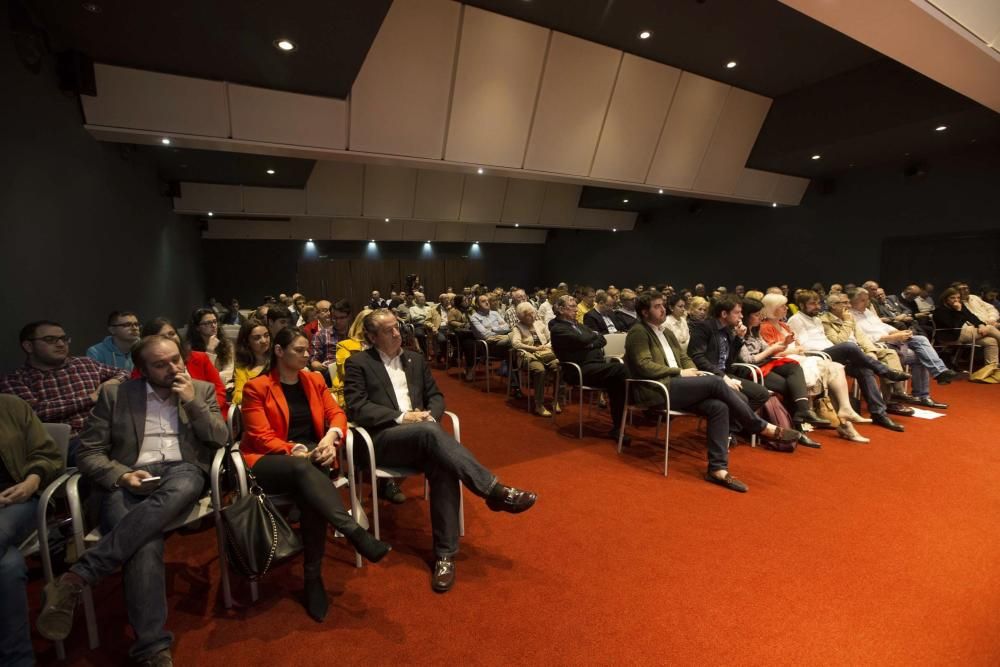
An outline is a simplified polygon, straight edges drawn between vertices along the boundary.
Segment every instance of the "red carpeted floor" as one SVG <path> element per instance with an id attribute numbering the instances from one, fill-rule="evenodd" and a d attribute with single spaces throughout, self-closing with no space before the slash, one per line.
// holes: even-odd
<path id="1" fill-rule="evenodd" d="M 703 482 L 704 446 L 691 418 L 675 421 L 669 478 L 662 477 L 662 447 L 651 442 L 652 428 L 642 429 L 633 447 L 620 457 L 611 441 L 594 437 L 579 440 L 556 433 L 551 420 L 529 416 L 524 407 L 437 372 L 449 408 L 461 415 L 464 443 L 506 482 L 537 491 L 537 506 L 522 516 L 492 514 L 476 497 L 466 493 L 466 530 L 455 589 L 441 596 L 429 590 L 430 529 L 419 481 L 403 486 L 412 498 L 403 505 L 383 507 L 383 535 L 395 549 L 381 564 L 357 570 L 343 540 L 330 540 L 324 578 L 332 592 L 330 614 L 322 626 L 308 619 L 299 603 L 301 560 L 284 563 L 263 583 L 259 602 L 227 612 L 221 602 L 214 528 L 170 537 L 167 547 L 169 627 L 177 636 L 174 658 L 178 665 L 433 664 L 705 664 L 1000 665 L 1000 389 L 963 382 L 935 389 L 935 397 L 953 405 L 939 421 L 901 418 L 908 431 L 901 435 L 868 425 L 858 428 L 874 442 L 858 446 L 820 431 L 823 449 L 783 454 L 742 446 L 731 452 L 731 470 L 752 487 L 745 496 Z M 89 651 L 81 613 L 67 647 L 72 665 L 124 664 L 130 642 L 120 583 L 115 577 L 97 587 L 102 647 Z M 55 663 L 52 646 L 37 637 L 39 662 Z M 565 433 L 574 432 L 575 412 L 559 418 Z M 607 411 L 594 411 L 602 431 L 609 427 Z M 248 603 L 248 589 L 236 579 L 236 594 Z M 37 579 L 29 589 L 35 608 L 40 587 Z"/>

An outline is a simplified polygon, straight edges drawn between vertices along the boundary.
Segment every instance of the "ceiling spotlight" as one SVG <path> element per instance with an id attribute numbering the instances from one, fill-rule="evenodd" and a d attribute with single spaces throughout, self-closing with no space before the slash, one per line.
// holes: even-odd
<path id="1" fill-rule="evenodd" d="M 617 228 L 613 228 L 612 231 L 613 233 L 617 232 Z"/>
<path id="2" fill-rule="evenodd" d="M 477 174 L 481 175 L 484 174 L 484 169 L 481 167 L 480 166 L 477 170 Z"/>
<path id="3" fill-rule="evenodd" d="M 214 215 L 215 214 L 211 211 L 210 210 L 207 214 L 208 217 L 213 217 Z"/>
<path id="4" fill-rule="evenodd" d="M 277 172 L 273 169 L 267 169 L 266 172 L 269 175 L 273 175 Z"/>
<path id="5" fill-rule="evenodd" d="M 664 192 L 664 190 L 662 188 L 658 190 L 658 194 L 661 194 L 661 196 Z"/>
<path id="6" fill-rule="evenodd" d="M 941 125 L 937 127 L 934 130 L 939 132 L 947 130 L 947 126 L 943 125 Z"/>
<path id="7" fill-rule="evenodd" d="M 622 202 L 627 204 L 628 202 L 629 204 L 629 199 L 623 199 Z"/>
<path id="8" fill-rule="evenodd" d="M 308 244 L 309 243 L 313 243 L 313 239 L 312 238 L 308 238 L 310 239 L 307 239 Z"/>
<path id="9" fill-rule="evenodd" d="M 101 13 L 102 9 L 101 6 L 96 3 L 92 2 L 85 2 L 81 5 L 84 10 L 96 14 Z"/>
<path id="10" fill-rule="evenodd" d="M 371 239 L 370 242 L 371 244 L 375 244 L 376 243 L 375 239 Z"/>
<path id="11" fill-rule="evenodd" d="M 479 243 L 480 242 L 476 241 L 475 240 L 474 245 L 478 245 Z"/>
<path id="12" fill-rule="evenodd" d="M 429 245 L 431 242 L 431 240 L 427 240 L 426 243 L 427 244 Z"/>
<path id="13" fill-rule="evenodd" d="M 816 154 L 811 157 L 812 160 L 817 160 L 821 159 L 821 155 L 817 154 Z"/>
<path id="14" fill-rule="evenodd" d="M 726 68 L 728 69 L 732 69 L 736 67 L 738 62 L 734 61 L 730 61 L 726 63 Z"/>
<path id="15" fill-rule="evenodd" d="M 772 207 L 776 207 L 779 205 L 776 202 L 772 202 Z"/>
<path id="16" fill-rule="evenodd" d="M 651 32 L 647 30 L 643 31 L 639 33 L 639 38 L 643 40 L 645 40 L 651 37 Z"/>
<path id="17" fill-rule="evenodd" d="M 390 222 L 390 218 L 386 217 L 385 219 L 384 217 L 384 221 L 387 223 Z"/>
<path id="18" fill-rule="evenodd" d="M 519 223 L 515 223 L 514 227 L 517 228 L 519 227 Z"/>
<path id="19" fill-rule="evenodd" d="M 161 143 L 164 145 L 170 145 L 171 143 L 171 139 L 166 137 L 162 138 L 161 139 Z"/>
<path id="20" fill-rule="evenodd" d="M 297 45 L 293 42 L 287 39 L 278 39 L 273 42 L 274 46 L 281 51 L 285 53 L 289 53 L 293 52 L 297 50 Z"/>

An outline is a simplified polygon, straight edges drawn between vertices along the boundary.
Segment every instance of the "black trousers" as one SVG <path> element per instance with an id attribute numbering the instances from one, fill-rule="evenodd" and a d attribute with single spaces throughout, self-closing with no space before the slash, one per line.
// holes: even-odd
<path id="1" fill-rule="evenodd" d="M 629 377 L 629 373 L 623 364 L 612 361 L 598 362 L 581 365 L 584 385 L 600 387 L 606 390 L 610 403 L 611 414 L 614 427 L 617 430 L 621 420 L 625 399 L 625 382 Z M 568 377 L 569 382 L 575 382 L 576 378 Z"/>
<path id="2" fill-rule="evenodd" d="M 802 367 L 797 363 L 786 363 L 772 369 L 764 379 L 765 388 L 782 396 L 786 407 L 794 421 L 802 421 L 801 418 L 810 406 L 807 387 Z"/>
<path id="3" fill-rule="evenodd" d="M 267 494 L 291 494 L 301 511 L 301 529 L 303 545 L 305 573 L 306 577 L 319 575 L 325 548 L 327 523 L 346 536 L 359 526 L 345 508 L 340 494 L 334 487 L 327 472 L 315 465 L 307 458 L 284 455 L 267 455 L 260 458 L 251 470 Z"/>

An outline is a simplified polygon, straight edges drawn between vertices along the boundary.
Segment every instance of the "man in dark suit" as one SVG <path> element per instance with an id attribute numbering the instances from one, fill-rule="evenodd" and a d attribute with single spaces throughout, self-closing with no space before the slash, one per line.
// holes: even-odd
<path id="1" fill-rule="evenodd" d="M 601 291 L 596 294 L 594 308 L 584 315 L 584 325 L 597 333 L 604 335 L 611 333 L 617 333 L 619 330 L 613 317 L 614 313 L 613 305 L 611 297 L 605 291 Z"/>
<path id="2" fill-rule="evenodd" d="M 73 565 L 68 572 L 43 588 L 44 605 L 36 624 L 41 635 L 52 640 L 64 640 L 71 630 L 74 609 L 84 585 L 93 585 L 122 566 L 128 616 L 136 637 L 129 655 L 139 663 L 170 666 L 173 635 L 165 629 L 166 607 L 163 530 L 201 497 L 215 451 L 226 444 L 228 433 L 211 383 L 192 380 L 186 372 L 178 343 L 161 335 L 143 338 L 132 352 L 134 363 L 143 376 L 118 385 L 105 385 L 80 437 L 81 444 L 77 459 L 81 474 L 105 493 L 101 509 L 102 539 Z"/>
<path id="3" fill-rule="evenodd" d="M 372 348 L 348 358 L 345 368 L 345 398 L 349 419 L 372 434 L 377 465 L 385 467 L 412 467 L 423 471 L 431 487 L 430 506 L 435 556 L 431 587 L 438 592 L 447 592 L 455 581 L 454 557 L 458 550 L 460 497 L 459 480 L 471 491 L 484 499 L 491 510 L 521 513 L 535 504 L 536 494 L 501 484 L 496 476 L 479 463 L 473 455 L 440 426 L 439 421 L 445 409 L 444 399 L 421 354 L 403 349 L 397 318 L 391 312 L 380 310 L 369 314 L 364 321 L 364 333 Z"/>
<path id="4" fill-rule="evenodd" d="M 636 294 L 633 290 L 626 288 L 621 291 L 616 310 L 614 312 L 614 320 L 618 331 L 626 332 L 639 320 L 635 310 Z"/>
<path id="5" fill-rule="evenodd" d="M 553 350 L 560 362 L 570 362 L 579 365 L 582 373 L 582 384 L 604 388 L 610 399 L 613 425 L 607 436 L 617 440 L 620 421 L 624 407 L 625 391 L 625 380 L 629 377 L 626 368 L 619 362 L 606 360 L 603 350 L 606 344 L 604 336 L 576 323 L 577 303 L 573 296 L 563 295 L 557 301 L 555 307 L 556 318 L 549 322 Z M 580 383 L 581 379 L 572 376 L 573 371 L 565 369 L 562 376 L 570 383 Z"/>
<path id="6" fill-rule="evenodd" d="M 737 389 L 748 400 L 752 410 L 757 411 L 769 398 L 769 391 L 761 385 L 733 374 L 732 369 L 734 363 L 739 363 L 739 355 L 744 343 L 743 338 L 746 334 L 746 328 L 742 321 L 742 304 L 735 296 L 725 296 L 713 302 L 710 310 L 709 317 L 702 321 L 689 321 L 691 336 L 686 352 L 699 370 L 706 371 L 721 376 L 733 389 Z"/>

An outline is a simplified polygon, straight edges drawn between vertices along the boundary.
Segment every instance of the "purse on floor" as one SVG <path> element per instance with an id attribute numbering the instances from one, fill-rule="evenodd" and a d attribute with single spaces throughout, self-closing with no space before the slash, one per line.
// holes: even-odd
<path id="1" fill-rule="evenodd" d="M 828 395 L 823 395 L 815 399 L 815 411 L 818 416 L 831 422 L 833 428 L 840 426 L 841 421 L 836 411 L 833 406 L 832 401 Z"/>
<path id="2" fill-rule="evenodd" d="M 301 540 L 273 505 L 257 482 L 250 469 L 246 467 L 248 493 L 223 509 L 221 514 L 226 538 L 226 555 L 231 564 L 251 580 L 256 580 L 264 576 L 276 562 L 294 555 L 302 550 Z"/>

